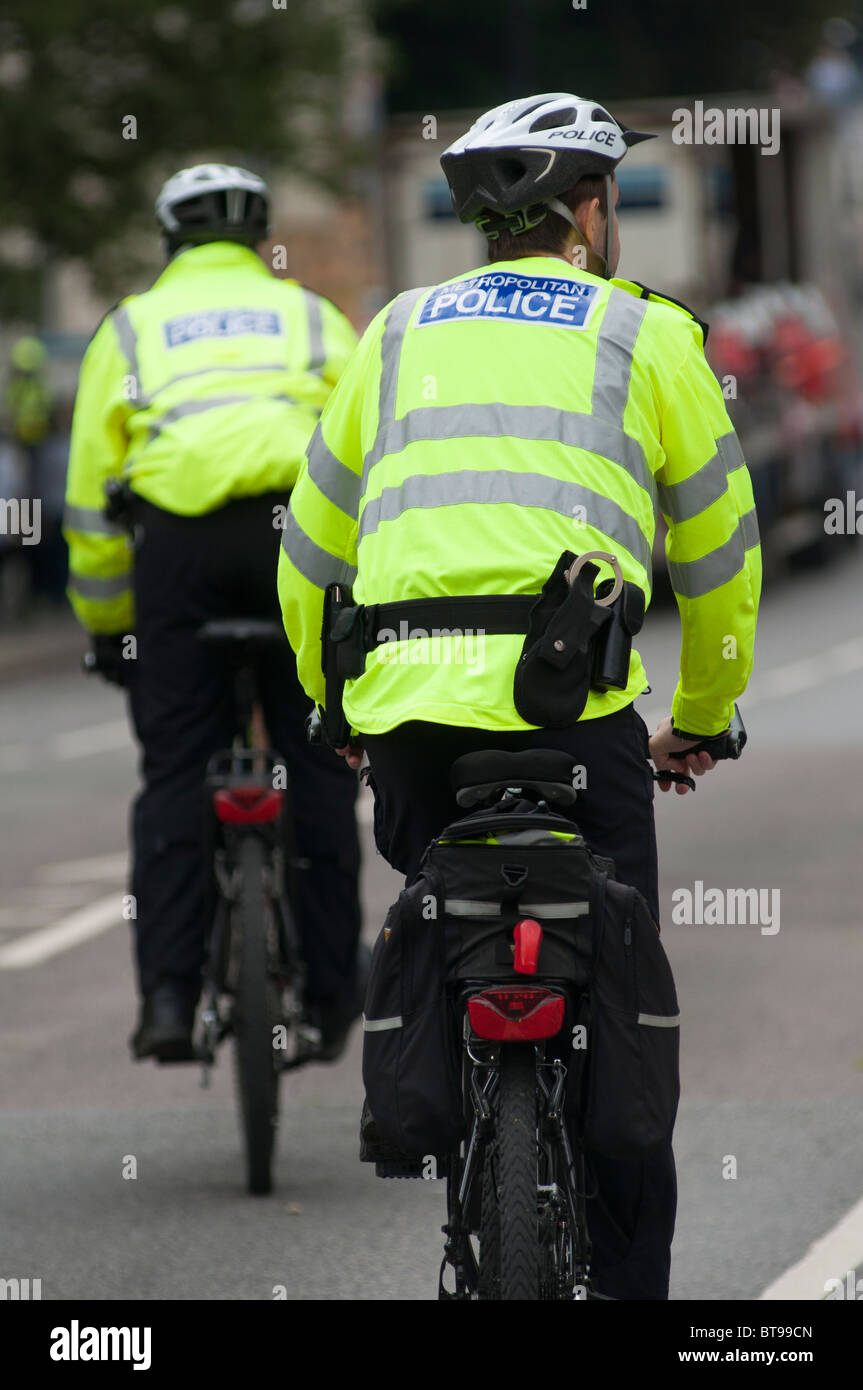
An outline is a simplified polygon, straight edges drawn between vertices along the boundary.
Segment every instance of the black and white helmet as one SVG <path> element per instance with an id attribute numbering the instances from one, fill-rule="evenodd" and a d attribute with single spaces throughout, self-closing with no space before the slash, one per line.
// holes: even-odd
<path id="1" fill-rule="evenodd" d="M 567 93 L 545 93 L 504 103 L 481 116 L 472 127 L 441 155 L 441 164 L 450 188 L 454 210 L 462 222 L 476 222 L 486 231 L 505 227 L 514 232 L 523 231 L 543 220 L 550 202 L 569 190 L 584 176 L 597 175 L 609 177 L 632 144 L 655 137 L 625 128 L 598 103 Z"/>
<path id="2" fill-rule="evenodd" d="M 269 234 L 270 195 L 266 182 L 255 174 L 239 167 L 213 163 L 197 165 L 180 171 L 167 180 L 159 193 L 155 207 L 156 217 L 172 249 L 187 243 L 199 244 L 216 240 L 233 240 L 253 245 Z"/>

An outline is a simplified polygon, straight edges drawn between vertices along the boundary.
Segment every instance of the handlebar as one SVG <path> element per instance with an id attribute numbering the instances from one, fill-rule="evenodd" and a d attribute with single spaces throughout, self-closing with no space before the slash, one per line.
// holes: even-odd
<path id="1" fill-rule="evenodd" d="M 727 730 L 703 740 L 682 751 L 682 756 L 695 752 L 707 751 L 714 760 L 738 759 L 747 741 L 747 734 L 737 704 L 735 704 L 733 717 Z"/>
<path id="2" fill-rule="evenodd" d="M 737 705 L 735 702 L 734 714 L 727 730 L 713 736 L 708 737 L 676 754 L 668 754 L 684 758 L 691 753 L 706 752 L 716 761 L 731 759 L 738 760 L 747 741 L 747 734 Z M 653 772 L 654 780 L 680 782 L 689 786 L 691 790 L 695 791 L 695 781 L 689 774 L 670 770 L 662 770 Z"/>

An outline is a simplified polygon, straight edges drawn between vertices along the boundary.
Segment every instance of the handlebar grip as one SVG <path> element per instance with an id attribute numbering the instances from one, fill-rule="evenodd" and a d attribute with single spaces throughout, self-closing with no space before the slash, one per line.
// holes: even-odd
<path id="1" fill-rule="evenodd" d="M 747 734 L 737 705 L 735 702 L 734 715 L 728 729 L 714 736 L 706 738 L 682 751 L 679 756 L 684 757 L 691 753 L 706 751 L 714 760 L 739 759 L 747 740 Z"/>

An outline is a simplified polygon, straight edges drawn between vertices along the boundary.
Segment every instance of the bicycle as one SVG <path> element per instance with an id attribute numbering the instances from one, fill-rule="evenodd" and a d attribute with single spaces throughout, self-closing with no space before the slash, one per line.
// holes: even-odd
<path id="1" fill-rule="evenodd" d="M 218 1044 L 233 1035 L 236 1081 L 244 1141 L 248 1192 L 258 1196 L 272 1190 L 272 1162 L 278 1122 L 278 1086 L 280 1074 L 316 1059 L 321 1041 L 321 1031 L 307 1018 L 303 1005 L 306 971 L 295 915 L 295 871 L 303 869 L 294 849 L 291 808 L 283 758 L 264 745 L 264 729 L 257 702 L 255 655 L 287 640 L 279 624 L 251 618 L 209 621 L 199 631 L 199 640 L 224 652 L 233 673 L 235 732 L 231 748 L 216 753 L 207 765 L 205 847 L 212 918 L 204 975 L 198 1054 L 203 1067 L 202 1084 L 207 1086 Z"/>
<path id="2" fill-rule="evenodd" d="M 466 1138 L 458 1151 L 444 1159 L 447 1193 L 446 1244 L 439 1276 L 438 1299 L 579 1300 L 608 1298 L 592 1286 L 590 1274 L 591 1246 L 587 1222 L 588 1193 L 585 1154 L 572 1146 L 565 1110 L 567 1067 L 561 1054 L 577 1009 L 580 987 L 575 981 L 536 973 L 544 930 L 538 921 L 524 916 L 513 929 L 513 982 L 466 977 L 449 980 L 461 1042 L 462 1095 Z M 543 758 L 558 760 L 552 782 L 546 762 L 541 783 L 524 774 L 526 753 L 469 754 L 455 761 L 451 776 L 459 805 L 473 809 L 519 798 L 533 803 L 538 813 L 570 806 L 578 799 L 570 781 L 571 757 L 543 750 Z M 698 744 L 716 759 L 738 758 L 747 738 L 738 711 L 728 732 Z M 654 778 L 694 783 L 686 773 L 662 771 Z M 448 1268 L 453 1272 L 455 1288 L 444 1287 Z"/>
<path id="3" fill-rule="evenodd" d="M 202 1085 L 207 1087 L 219 1044 L 232 1035 L 235 1042 L 235 1073 L 245 1152 L 247 1189 L 262 1196 L 272 1191 L 272 1164 L 278 1121 L 279 1075 L 320 1057 L 321 1031 L 303 1006 L 306 970 L 295 914 L 295 873 L 305 867 L 296 854 L 285 760 L 269 748 L 258 698 L 256 659 L 269 648 L 285 646 L 287 638 L 281 623 L 253 618 L 208 620 L 198 631 L 198 640 L 221 651 L 232 677 L 234 730 L 231 746 L 209 758 L 205 774 L 204 837 L 209 928 L 195 1054 L 202 1067 Z M 134 538 L 138 500 L 126 481 L 108 480 L 104 515 Z M 87 674 L 105 673 L 101 657 L 90 651 L 81 662 Z"/>

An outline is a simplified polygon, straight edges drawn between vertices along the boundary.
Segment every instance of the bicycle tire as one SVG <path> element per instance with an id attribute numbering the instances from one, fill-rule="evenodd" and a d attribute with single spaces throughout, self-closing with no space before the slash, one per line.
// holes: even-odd
<path id="1" fill-rule="evenodd" d="M 496 1177 L 497 1160 L 495 1147 L 492 1141 L 487 1145 L 484 1157 L 481 1188 L 481 1212 L 479 1234 L 479 1260 L 478 1299 L 486 1301 L 500 1299 L 500 1216 Z"/>
<path id="2" fill-rule="evenodd" d="M 252 1195 L 267 1195 L 272 1189 L 272 1163 L 278 1120 L 278 1075 L 273 1029 L 281 1023 L 280 993 L 270 971 L 275 929 L 273 911 L 264 884 L 265 850 L 260 838 L 248 834 L 241 842 L 238 861 L 239 889 L 232 916 L 239 933 L 236 986 L 233 1019 L 235 1071 L 245 1149 L 247 1188 Z"/>
<path id="3" fill-rule="evenodd" d="M 540 1260 L 538 1210 L 537 1094 L 535 1049 L 526 1043 L 501 1046 L 496 1126 L 491 1163 L 494 1167 L 486 1190 L 485 1173 L 483 1195 L 484 1203 L 483 1222 L 494 1260 L 494 1218 L 490 1206 L 496 1207 L 499 1245 L 497 1295 L 502 1300 L 538 1300 L 540 1293 Z"/>

